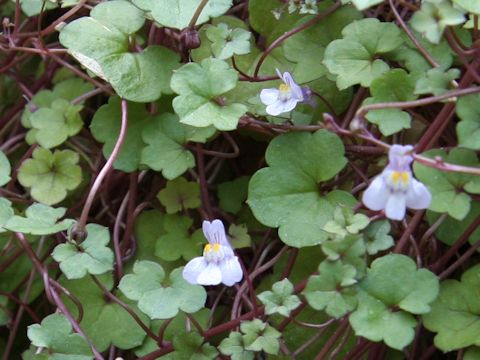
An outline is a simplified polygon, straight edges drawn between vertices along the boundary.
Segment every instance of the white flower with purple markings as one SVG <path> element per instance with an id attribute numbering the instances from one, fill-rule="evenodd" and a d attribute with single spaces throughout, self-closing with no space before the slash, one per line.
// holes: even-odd
<path id="1" fill-rule="evenodd" d="M 277 73 L 279 77 L 283 82 L 278 89 L 276 88 L 263 89 L 260 94 L 260 98 L 263 104 L 267 106 L 266 111 L 269 115 L 276 116 L 282 113 L 291 111 L 296 107 L 297 103 L 305 101 L 305 97 L 307 89 L 304 89 L 297 84 L 295 82 L 289 72 L 284 72 L 283 76 L 277 68 Z"/>
<path id="2" fill-rule="evenodd" d="M 205 246 L 203 252 L 203 256 L 194 258 L 188 262 L 183 271 L 183 278 L 188 282 L 192 284 L 209 285 L 217 285 L 221 283 L 227 286 L 231 286 L 240 281 L 243 277 L 243 273 L 239 261 L 227 239 L 223 223 L 218 219 L 211 222 L 207 221 L 203 221 L 203 231 L 208 242 Z"/>
<path id="3" fill-rule="evenodd" d="M 363 195 L 363 202 L 368 209 L 375 210 L 384 210 L 387 218 L 394 220 L 402 220 L 405 216 L 406 208 L 417 210 L 428 208 L 431 202 L 431 194 L 425 185 L 414 178 L 410 167 L 413 160 L 412 153 L 413 148 L 410 144 L 405 146 L 399 145 L 392 145 L 389 152 L 389 162 L 386 168 L 372 181 Z"/>

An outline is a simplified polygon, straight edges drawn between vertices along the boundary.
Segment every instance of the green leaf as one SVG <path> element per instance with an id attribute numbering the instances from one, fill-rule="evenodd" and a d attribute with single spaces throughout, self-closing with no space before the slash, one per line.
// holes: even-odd
<path id="1" fill-rule="evenodd" d="M 421 33 L 432 43 L 438 44 L 443 34 L 444 29 L 448 26 L 451 26 L 461 24 L 466 21 L 464 14 L 459 10 L 452 6 L 448 0 L 437 0 L 435 1 L 423 1 L 420 10 L 415 12 L 410 22 L 411 26 L 416 30 Z"/>
<path id="2" fill-rule="evenodd" d="M 425 73 L 422 77 L 418 79 L 415 88 L 415 93 L 420 95 L 425 94 L 432 94 L 436 96 L 443 94 L 448 91 L 452 81 L 460 76 L 460 71 L 457 69 L 451 69 L 446 72 L 440 68 L 433 68 Z"/>
<path id="3" fill-rule="evenodd" d="M 295 295 L 293 293 L 294 288 L 292 283 L 286 278 L 272 285 L 272 291 L 265 291 L 257 295 L 257 296 L 265 306 L 265 314 L 269 315 L 277 313 L 286 317 L 288 317 L 292 311 L 298 307 L 301 303 L 300 299 Z"/>
<path id="4" fill-rule="evenodd" d="M 279 338 L 281 337 L 281 333 L 267 323 L 262 322 L 260 319 L 255 319 L 251 321 L 241 322 L 240 329 L 243 334 L 243 340 L 246 350 L 255 351 L 263 351 L 269 354 L 276 355 L 279 350 Z"/>
<path id="5" fill-rule="evenodd" d="M 480 110 L 478 106 L 480 99 L 480 95 L 476 94 L 459 98 L 456 105 L 456 111 L 461 120 L 457 125 L 456 129 L 459 143 L 460 146 L 475 150 L 480 150 Z"/>
<path id="6" fill-rule="evenodd" d="M 57 360 L 87 360 L 94 359 L 91 349 L 86 340 L 79 333 L 72 333 L 72 326 L 66 317 L 60 314 L 51 314 L 43 319 L 41 324 L 35 324 L 28 326 L 27 335 L 34 346 L 48 349 L 49 354 L 48 359 Z"/>
<path id="7" fill-rule="evenodd" d="M 168 286 L 162 286 L 162 283 L 165 279 L 165 274 L 162 267 L 156 263 L 149 261 L 137 261 L 134 265 L 133 272 L 135 273 L 126 275 L 120 281 L 119 288 L 129 299 L 138 301 L 139 309 L 149 316 L 152 319 L 167 319 L 176 316 L 179 310 L 189 313 L 193 313 L 199 310 L 204 306 L 206 299 L 206 291 L 202 286 L 192 285 L 186 282 L 181 275 L 182 268 L 175 269 L 169 276 Z"/>
<path id="8" fill-rule="evenodd" d="M 428 187 L 432 195 L 432 202 L 429 209 L 433 211 L 447 213 L 455 219 L 460 220 L 466 217 L 470 210 L 471 197 L 468 193 L 476 194 L 480 193 L 480 178 L 474 175 L 441 171 L 418 163 L 414 163 L 414 171 L 418 179 Z M 445 151 L 441 150 L 432 150 L 425 153 L 424 155 L 431 158 L 440 157 L 445 161 L 449 163 L 478 167 L 480 163 L 474 151 L 466 149 L 455 148 L 447 155 Z"/>
<path id="9" fill-rule="evenodd" d="M 400 30 L 392 23 L 383 23 L 373 18 L 355 21 L 346 26 L 342 31 L 343 39 L 335 40 L 328 45 L 325 51 L 324 63 L 328 69 L 332 74 L 337 75 L 337 85 L 340 90 L 345 89 L 356 84 L 360 84 L 365 87 L 369 87 L 374 79 L 389 70 L 388 64 L 376 57 L 394 50 L 402 45 L 403 41 Z"/>
<path id="10" fill-rule="evenodd" d="M 195 161 L 191 152 L 186 149 L 183 145 L 194 138 L 198 133 L 191 131 L 192 127 L 180 124 L 177 117 L 173 114 L 165 113 L 160 116 L 155 118 L 143 129 L 142 138 L 147 145 L 141 153 L 141 163 L 146 165 L 156 171 L 161 171 L 163 176 L 167 179 L 174 179 L 182 174 L 188 169 L 195 165 Z M 211 134 L 214 129 L 209 127 L 201 130 L 206 134 Z"/>
<path id="11" fill-rule="evenodd" d="M 128 103 L 128 121 L 126 135 L 120 151 L 114 163 L 114 168 L 127 172 L 132 172 L 138 169 L 140 161 L 140 154 L 145 144 L 142 139 L 141 135 L 143 130 L 151 121 L 150 116 L 147 112 L 144 105 L 135 103 Z M 93 117 L 90 127 L 92 134 L 97 141 L 104 143 L 103 152 L 105 159 L 109 157 L 119 136 L 121 124 L 121 100 L 117 97 L 110 97 L 109 102 L 98 109 Z"/>
<path id="12" fill-rule="evenodd" d="M 0 296 L 0 326 L 3 326 L 8 325 L 8 324 L 10 320 L 10 315 L 7 309 L 8 299 L 8 297 L 6 296 Z"/>
<path id="13" fill-rule="evenodd" d="M 337 206 L 334 211 L 333 218 L 334 219 L 329 221 L 324 225 L 323 230 L 343 237 L 349 234 L 357 234 L 361 230 L 365 228 L 370 222 L 368 217 L 362 214 L 355 214 L 351 208 L 342 206 Z"/>
<path id="14" fill-rule="evenodd" d="M 178 334 L 173 338 L 173 345 L 176 351 L 175 357 L 179 359 L 202 360 L 213 360 L 217 358 L 218 352 L 215 347 L 212 346 L 208 343 L 204 343 L 203 337 L 199 334 L 195 332 L 188 333 Z"/>
<path id="15" fill-rule="evenodd" d="M 207 38 L 212 42 L 211 48 L 215 57 L 222 60 L 228 59 L 234 55 L 242 55 L 250 53 L 250 43 L 251 33 L 241 28 L 230 29 L 227 24 L 221 23 L 216 26 L 210 26 L 206 31 Z"/>
<path id="16" fill-rule="evenodd" d="M 319 270 L 320 275 L 314 275 L 310 277 L 303 293 L 311 307 L 317 310 L 325 310 L 327 314 L 338 319 L 355 308 L 357 303 L 356 295 L 357 293 L 356 289 L 350 286 L 358 282 L 355 278 L 357 271 L 352 265 L 345 265 L 338 261 L 332 262 L 327 260 L 320 263 Z"/>
<path id="17" fill-rule="evenodd" d="M 52 256 L 56 261 L 60 263 L 60 268 L 68 279 L 78 279 L 83 277 L 88 273 L 94 275 L 102 274 L 113 269 L 113 264 L 114 256 L 112 250 L 106 246 L 110 240 L 110 234 L 108 228 L 95 224 L 86 225 L 87 237 L 81 244 L 67 243 L 57 245 L 53 251 Z"/>
<path id="18" fill-rule="evenodd" d="M 83 107 L 82 105 L 73 105 L 68 101 L 64 99 L 55 99 L 52 103 L 50 107 L 43 107 L 32 113 L 29 118 L 33 131 L 32 135 L 40 146 L 49 149 L 60 145 L 66 141 L 68 137 L 76 135 L 84 125 L 79 113 Z"/>
<path id="19" fill-rule="evenodd" d="M 363 233 L 365 241 L 366 250 L 369 255 L 374 255 L 381 251 L 386 250 L 393 246 L 394 242 L 393 238 L 389 234 L 391 228 L 390 223 L 386 220 L 381 220 L 370 223 Z"/>
<path id="20" fill-rule="evenodd" d="M 32 158 L 24 161 L 21 165 L 18 172 L 18 180 L 22 186 L 30 188 L 31 196 L 38 201 L 48 205 L 53 205 L 65 199 L 69 191 L 76 189 L 81 182 L 82 178 L 82 173 L 81 168 L 78 164 L 79 158 L 78 154 L 70 150 L 56 150 L 52 153 L 50 150 L 38 147 L 33 151 Z"/>
<path id="21" fill-rule="evenodd" d="M 344 237 L 335 236 L 333 240 L 329 240 L 322 243 L 321 248 L 328 260 L 335 261 L 339 260 L 344 264 L 352 265 L 356 270 L 359 277 L 364 274 L 366 266 L 365 256 L 366 248 L 362 236 L 358 235 L 348 235 Z"/>
<path id="22" fill-rule="evenodd" d="M 7 222 L 10 218 L 14 216 L 14 211 L 12 207 L 12 203 L 7 199 L 2 197 L 0 197 L 0 233 L 7 231 L 4 227 Z"/>
<path id="23" fill-rule="evenodd" d="M 231 332 L 227 338 L 223 339 L 218 348 L 222 354 L 230 356 L 232 360 L 253 360 L 255 355 L 254 351 L 245 350 L 245 346 L 242 334 L 239 332 Z"/>
<path id="24" fill-rule="evenodd" d="M 476 360 L 480 359 L 480 348 L 478 347 L 470 347 L 465 353 L 463 359 L 464 360 Z"/>
<path id="25" fill-rule="evenodd" d="M 120 349 L 131 349 L 141 345 L 146 336 L 145 332 L 125 309 L 116 303 L 109 300 L 101 289 L 95 284 L 91 278 L 88 276 L 78 280 L 62 280 L 62 285 L 68 289 L 81 303 L 84 311 L 82 320 L 79 325 L 85 332 L 89 339 L 91 339 L 98 351 L 103 352 L 112 345 Z M 139 311 L 134 302 L 127 299 L 115 290 L 112 290 L 113 284 L 113 279 L 111 274 L 100 275 L 98 279 L 106 289 L 110 291 L 133 310 L 143 323 L 149 326 L 149 319 Z M 78 318 L 78 310 L 71 300 L 65 297 L 63 299 L 74 318 Z"/>
<path id="26" fill-rule="evenodd" d="M 170 214 L 182 211 L 182 210 L 199 208 L 201 204 L 200 199 L 200 185 L 195 182 L 188 182 L 183 176 L 167 182 L 166 187 L 157 194 L 157 197 L 162 205 L 166 207 L 166 212 Z"/>
<path id="27" fill-rule="evenodd" d="M 480 266 L 477 265 L 471 268 L 463 274 L 460 281 L 449 279 L 441 283 L 439 296 L 432 306 L 431 312 L 423 316 L 424 325 L 428 329 L 437 333 L 434 339 L 435 346 L 445 352 L 462 348 L 473 345 L 480 346 L 480 324 L 477 319 L 480 315 L 480 307 L 478 301 L 478 294 L 480 290 Z"/>
<path id="28" fill-rule="evenodd" d="M 29 17 L 31 17 L 37 15 L 42 11 L 40 10 L 47 11 L 55 8 L 59 5 L 54 2 L 47 0 L 20 0 L 20 3 L 22 11 Z"/>
<path id="29" fill-rule="evenodd" d="M 226 211 L 231 213 L 236 214 L 241 210 L 242 206 L 247 198 L 248 192 L 248 187 L 249 177 L 243 176 L 235 179 L 235 180 L 222 183 L 218 185 L 218 196 L 220 200 L 219 204 L 222 209 Z"/>
<path id="30" fill-rule="evenodd" d="M 236 128 L 239 119 L 247 110 L 246 106 L 238 103 L 226 104 L 221 96 L 236 86 L 238 79 L 238 73 L 228 65 L 225 61 L 210 58 L 202 61 L 201 64 L 195 63 L 189 63 L 184 65 L 173 74 L 171 84 L 172 89 L 179 95 L 173 101 L 173 106 L 182 123 L 198 127 L 206 127 L 211 125 L 215 126 L 218 130 L 232 130 Z"/>
<path id="31" fill-rule="evenodd" d="M 164 260 L 169 261 L 173 261 L 182 257 L 186 260 L 189 260 L 199 255 L 201 248 L 201 246 L 205 241 L 202 230 L 198 230 L 192 233 L 190 231 L 193 221 L 190 217 L 175 215 L 166 215 L 163 220 L 163 228 L 166 233 L 161 235 L 156 239 L 155 255 Z"/>
<path id="32" fill-rule="evenodd" d="M 6 184 L 10 181 L 11 177 L 10 176 L 11 170 L 11 166 L 9 161 L 6 155 L 0 150 L 0 186 L 2 186 Z"/>
<path id="33" fill-rule="evenodd" d="M 364 101 L 363 105 L 386 102 L 410 101 L 416 99 L 414 93 L 414 81 L 413 77 L 408 75 L 403 69 L 393 69 L 377 77 L 371 84 L 370 90 L 372 97 L 368 98 Z M 409 113 L 398 109 L 382 109 L 370 111 L 366 114 L 366 119 L 370 122 L 378 125 L 383 135 L 388 136 L 400 131 L 406 128 L 410 128 L 411 120 Z"/>
<path id="34" fill-rule="evenodd" d="M 231 224 L 228 232 L 230 236 L 230 243 L 235 249 L 249 247 L 251 246 L 251 238 L 248 232 L 247 226 L 244 224 L 237 225 L 233 224 Z"/>
<path id="35" fill-rule="evenodd" d="M 291 246 L 298 247 L 309 246 L 321 243 L 327 239 L 329 235 L 322 229 L 326 222 L 332 219 L 335 206 L 342 204 L 353 207 L 355 199 L 348 193 L 336 190 L 324 195 L 320 189 L 319 184 L 332 178 L 342 170 L 346 163 L 343 144 L 337 136 L 325 130 L 320 130 L 312 134 L 308 133 L 290 133 L 276 137 L 270 143 L 266 153 L 266 161 L 269 166 L 256 172 L 250 180 L 248 203 L 255 216 L 262 224 L 272 227 L 279 227 L 279 234 L 282 241 Z"/>
<path id="36" fill-rule="evenodd" d="M 119 95 L 128 100 L 139 102 L 150 102 L 159 98 L 162 93 L 171 93 L 169 83 L 172 71 L 179 66 L 179 55 L 167 48 L 155 45 L 149 46 L 141 53 L 129 53 L 130 36 L 140 29 L 145 22 L 144 13 L 129 2 L 122 0 L 115 0 L 102 3 L 94 7 L 91 13 L 91 17 L 83 17 L 75 20 L 63 27 L 60 33 L 60 41 L 79 62 L 92 72 L 108 81 Z"/>
<path id="37" fill-rule="evenodd" d="M 376 259 L 371 265 L 366 277 L 360 282 L 359 286 L 362 291 L 358 299 L 359 303 L 357 310 L 352 313 L 349 320 L 357 336 L 361 336 L 373 341 L 383 341 L 389 346 L 395 349 L 401 350 L 413 340 L 416 321 L 411 314 L 425 314 L 431 310 L 430 305 L 438 295 L 439 285 L 437 277 L 427 269 L 417 269 L 415 262 L 407 256 L 396 254 L 392 254 Z"/>
<path id="38" fill-rule="evenodd" d="M 57 221 L 64 216 L 66 209 L 64 208 L 53 208 L 49 206 L 37 203 L 30 206 L 26 211 L 24 217 L 16 215 L 11 217 L 4 226 L 5 229 L 15 232 L 18 232 L 35 235 L 44 235 L 53 234 L 58 232 L 67 230 L 74 223 L 74 219 L 65 219 L 59 222 Z"/>
<path id="39" fill-rule="evenodd" d="M 155 22 L 162 26 L 182 30 L 188 26 L 196 10 L 200 4 L 202 0 L 133 0 L 132 2 L 140 8 L 148 12 Z M 227 12 L 232 5 L 232 0 L 217 0 L 208 2 L 202 11 L 198 19 L 194 25 L 199 25 L 206 22 L 211 18 L 220 16 Z"/>
<path id="40" fill-rule="evenodd" d="M 464 9 L 466 12 L 471 13 L 478 15 L 480 15 L 480 5 L 477 1 L 469 0 L 453 0 L 453 3 Z"/>

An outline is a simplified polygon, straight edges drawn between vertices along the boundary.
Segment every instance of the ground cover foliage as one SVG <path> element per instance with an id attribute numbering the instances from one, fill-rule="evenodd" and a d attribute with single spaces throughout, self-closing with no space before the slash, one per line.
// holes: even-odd
<path id="1" fill-rule="evenodd" d="M 480 359 L 480 255 L 480 160 L 480 6 L 477 0 L 20 0 L 1 0 L 2 27 L 0 35 L 0 351 L 2 359 L 73 360 L 102 359 L 439 359 Z M 398 186 L 379 199 L 371 195 L 393 184 Z M 405 186 L 416 186 L 418 198 L 412 197 Z M 206 264 L 198 278 L 193 264 Z M 223 224 L 230 244 L 223 242 Z"/>

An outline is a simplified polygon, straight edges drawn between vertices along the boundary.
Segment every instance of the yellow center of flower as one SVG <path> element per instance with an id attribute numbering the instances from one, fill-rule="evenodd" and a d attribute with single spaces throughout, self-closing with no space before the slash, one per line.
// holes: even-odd
<path id="1" fill-rule="evenodd" d="M 225 257 L 225 253 L 224 249 L 221 244 L 217 243 L 211 244 L 209 243 L 204 246 L 203 256 L 207 262 L 212 262 L 217 263 L 222 261 Z"/>
<path id="2" fill-rule="evenodd" d="M 393 171 L 391 174 L 391 180 L 394 185 L 396 185 L 401 181 L 403 185 L 408 185 L 408 184 L 410 180 L 410 174 L 407 172 L 403 172 Z"/>
<path id="3" fill-rule="evenodd" d="M 208 244 L 206 244 L 204 248 L 204 252 L 207 253 L 212 252 L 210 251 L 216 252 L 220 251 L 221 247 L 222 246 L 218 243 L 216 243 L 212 246 L 209 242 Z"/>
<path id="4" fill-rule="evenodd" d="M 283 93 L 288 93 L 290 90 L 290 86 L 284 83 L 281 83 L 279 87 L 279 91 Z"/>

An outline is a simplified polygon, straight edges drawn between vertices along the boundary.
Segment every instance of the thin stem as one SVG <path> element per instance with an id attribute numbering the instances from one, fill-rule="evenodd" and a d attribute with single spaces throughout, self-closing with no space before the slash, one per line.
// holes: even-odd
<path id="1" fill-rule="evenodd" d="M 93 203 L 94 199 L 101 184 L 103 180 L 106 176 L 110 170 L 120 151 L 122 145 L 125 139 L 128 121 L 128 105 L 126 100 L 122 100 L 121 105 L 122 115 L 120 132 L 117 141 L 111 154 L 106 163 L 98 175 L 93 184 L 91 188 L 84 206 L 79 220 L 74 230 L 80 234 L 83 234 L 85 231 L 85 226 L 87 222 L 90 209 Z"/>
<path id="2" fill-rule="evenodd" d="M 198 7 L 197 8 L 190 21 L 188 27 L 189 29 L 193 29 L 195 26 L 203 10 L 207 4 L 209 0 L 202 0 Z"/>

